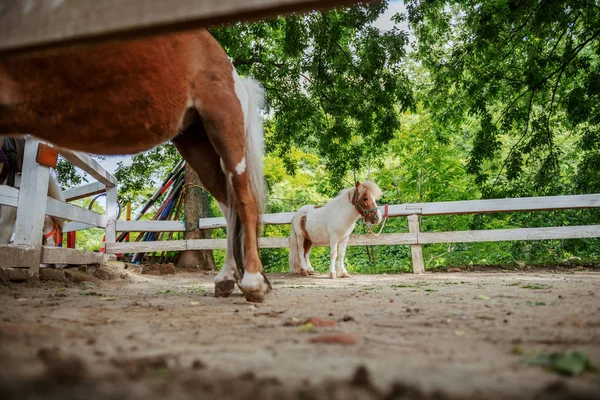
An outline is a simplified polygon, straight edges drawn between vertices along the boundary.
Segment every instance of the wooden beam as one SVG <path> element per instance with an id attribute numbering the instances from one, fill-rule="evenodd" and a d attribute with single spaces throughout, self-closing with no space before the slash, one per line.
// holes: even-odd
<path id="1" fill-rule="evenodd" d="M 87 154 L 68 150 L 62 148 L 59 149 L 60 153 L 64 158 L 90 175 L 108 188 L 117 186 L 117 180 L 110 174 L 95 160 Z"/>
<path id="2" fill-rule="evenodd" d="M 436 243 L 456 243 L 479 242 L 529 240 L 560 239 L 593 238 L 600 237 L 600 225 L 587 225 L 583 226 L 552 227 L 534 228 L 501 229 L 472 231 L 436 232 L 421 232 L 419 235 L 419 243 L 423 244 Z"/>
<path id="3" fill-rule="evenodd" d="M 63 228 L 63 233 L 65 233 L 82 230 L 92 228 L 100 228 L 97 226 L 79 222 L 66 222 Z"/>
<path id="4" fill-rule="evenodd" d="M 118 220 L 116 223 L 116 231 L 121 232 L 181 232 L 185 231 L 185 227 L 183 221 L 147 221 L 149 220 L 128 221 Z"/>
<path id="5" fill-rule="evenodd" d="M 99 182 L 93 182 L 88 184 L 81 186 L 65 190 L 62 193 L 66 201 L 68 202 L 91 196 L 102 193 L 106 192 L 106 186 Z"/>
<path id="6" fill-rule="evenodd" d="M 425 272 L 423 259 L 422 248 L 421 244 L 411 244 L 411 251 L 412 261 L 413 273 L 418 274 L 422 274 Z M 419 243 L 420 229 L 420 223 L 419 216 L 414 214 L 408 216 L 408 222 L 409 232 L 417 236 L 417 243 Z"/>
<path id="7" fill-rule="evenodd" d="M 6 205 L 12 207 L 17 207 L 18 203 L 19 194 L 19 190 L 13 187 L 5 185 L 0 185 L 0 205 Z"/>
<path id="8" fill-rule="evenodd" d="M 46 214 L 48 215 L 71 220 L 73 221 L 82 222 L 86 224 L 104 228 L 107 226 L 107 216 L 70 204 L 62 202 L 52 198 L 48 197 L 47 200 Z"/>
<path id="9" fill-rule="evenodd" d="M 356 0 L 168 0 L 134 0 L 124 1 L 118 0 L 84 1 L 80 0 L 28 1 L 15 1 L 5 1 L 0 6 L 0 55 L 28 51 L 113 39 L 125 39 L 192 29 L 225 23 L 229 24 L 244 21 L 249 21 L 294 12 L 304 12 L 316 9 L 324 10 L 337 6 L 354 4 Z"/>

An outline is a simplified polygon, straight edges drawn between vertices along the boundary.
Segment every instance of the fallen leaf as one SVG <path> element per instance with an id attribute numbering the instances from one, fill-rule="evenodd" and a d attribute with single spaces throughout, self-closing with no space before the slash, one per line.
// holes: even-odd
<path id="1" fill-rule="evenodd" d="M 336 325 L 336 322 L 334 321 L 316 318 L 317 317 L 311 317 L 304 321 L 306 325 L 307 324 L 310 324 L 309 323 L 316 327 L 332 327 Z"/>
<path id="2" fill-rule="evenodd" d="M 196 301 L 190 301 L 190 305 L 195 306 L 200 304 L 200 302 Z"/>
<path id="3" fill-rule="evenodd" d="M 108 296 L 104 297 L 99 298 L 104 301 L 113 301 L 117 299 L 117 297 L 111 297 Z"/>
<path id="4" fill-rule="evenodd" d="M 464 336 L 464 331 L 456 330 L 453 331 L 453 332 L 455 336 Z"/>
<path id="5" fill-rule="evenodd" d="M 568 352 L 566 353 L 561 353 L 541 354 L 535 357 L 529 358 L 522 360 L 525 364 L 542 366 L 564 375 L 573 376 L 578 375 L 587 370 L 594 371 L 598 369 L 594 366 L 586 355 L 580 352 Z"/>
<path id="6" fill-rule="evenodd" d="M 355 336 L 346 334 L 328 334 L 326 335 L 322 335 L 315 337 L 311 338 L 310 341 L 312 343 L 338 344 L 343 345 L 353 345 L 357 343 L 357 339 Z"/>
<path id="7" fill-rule="evenodd" d="M 475 297 L 475 299 L 482 300 L 490 300 L 490 297 L 485 295 L 479 295 Z"/>
<path id="8" fill-rule="evenodd" d="M 286 326 L 299 326 L 303 324 L 303 322 L 301 319 L 294 317 L 291 318 L 285 321 L 283 325 Z"/>
<path id="9" fill-rule="evenodd" d="M 273 317 L 277 317 L 287 311 L 287 308 L 286 310 L 278 311 L 260 312 L 254 313 L 254 316 L 262 316 Z"/>
<path id="10" fill-rule="evenodd" d="M 310 323 L 305 323 L 299 330 L 299 332 L 304 333 L 316 333 L 319 331 Z"/>

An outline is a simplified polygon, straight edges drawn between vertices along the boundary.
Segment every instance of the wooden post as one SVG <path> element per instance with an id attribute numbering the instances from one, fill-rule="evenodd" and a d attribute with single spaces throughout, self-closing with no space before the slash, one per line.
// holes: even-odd
<path id="1" fill-rule="evenodd" d="M 417 274 L 421 274 L 425 272 L 424 267 L 422 249 L 421 244 L 412 244 L 411 247 L 412 259 L 413 273 Z M 417 240 L 418 242 L 419 231 L 420 233 L 419 215 L 413 214 L 408 216 L 409 233 L 417 233 Z"/>
<path id="2" fill-rule="evenodd" d="M 106 208 L 108 220 L 107 219 L 106 234 L 106 247 L 108 250 L 109 244 L 115 245 L 116 241 L 116 231 L 117 209 L 117 186 L 107 186 L 106 191 Z"/>
<path id="3" fill-rule="evenodd" d="M 27 255 L 23 261 L 23 267 L 29 267 L 28 276 L 33 277 L 39 276 L 39 266 L 41 258 L 42 235 L 48 190 L 49 174 L 49 168 L 39 165 L 36 160 L 39 140 L 28 138 L 25 143 L 23 167 L 15 228 L 15 235 L 14 244 L 25 246 L 28 250 Z"/>

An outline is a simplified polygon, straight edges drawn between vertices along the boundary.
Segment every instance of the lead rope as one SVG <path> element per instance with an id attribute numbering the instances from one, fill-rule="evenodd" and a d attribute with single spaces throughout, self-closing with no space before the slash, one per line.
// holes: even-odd
<path id="1" fill-rule="evenodd" d="M 369 225 L 365 223 L 369 231 L 373 236 L 378 237 L 381 233 L 383 229 L 384 228 L 388 218 L 388 204 L 385 204 L 384 209 L 384 219 L 378 233 L 374 233 L 371 229 L 370 225 Z"/>

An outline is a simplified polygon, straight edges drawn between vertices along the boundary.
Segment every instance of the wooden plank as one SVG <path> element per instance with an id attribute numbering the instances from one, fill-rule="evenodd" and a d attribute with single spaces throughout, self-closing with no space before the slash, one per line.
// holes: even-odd
<path id="1" fill-rule="evenodd" d="M 74 188 L 68 189 L 62 192 L 66 202 L 68 202 L 95 195 L 106 192 L 106 186 L 99 182 L 93 182 L 91 183 Z"/>
<path id="2" fill-rule="evenodd" d="M 46 202 L 49 180 L 49 168 L 39 165 L 36 161 L 36 156 L 38 148 L 39 140 L 32 138 L 28 138 L 25 142 L 23 167 L 15 227 L 14 245 L 18 245 L 27 246 L 37 250 L 32 256 L 24 261 L 25 265 L 29 268 L 28 274 L 35 277 L 39 276 L 39 259 L 43 237 L 42 233 L 46 208 Z"/>
<path id="3" fill-rule="evenodd" d="M 547 196 L 523 198 L 515 198 L 461 201 L 426 203 L 419 203 L 403 205 L 407 211 L 423 215 L 440 215 L 453 214 L 506 212 L 527 211 L 569 209 L 591 208 L 600 207 L 600 194 L 589 194 L 587 195 L 557 196 Z M 399 215 L 398 212 L 393 215 Z"/>
<path id="4" fill-rule="evenodd" d="M 266 214 L 261 215 L 261 220 L 264 225 L 273 225 L 290 224 L 292 219 L 295 214 L 294 212 L 284 212 L 286 213 Z M 226 222 L 225 218 L 221 217 L 215 217 L 211 218 L 201 218 L 199 221 L 199 228 L 203 229 L 226 228 Z"/>
<path id="5" fill-rule="evenodd" d="M 116 178 L 110 174 L 95 160 L 90 156 L 84 153 L 76 152 L 61 148 L 60 153 L 64 158 L 90 175 L 108 188 L 117 186 Z"/>
<path id="6" fill-rule="evenodd" d="M 433 243 L 455 243 L 501 241 L 528 240 L 559 239 L 592 238 L 600 237 L 600 225 L 587 225 L 583 226 L 554 227 L 532 228 L 504 229 L 471 231 L 439 232 L 421 232 L 418 239 L 420 243 L 424 244 Z"/>
<path id="7" fill-rule="evenodd" d="M 102 264 L 108 261 L 108 256 L 104 254 L 92 252 L 84 250 L 65 248 L 52 247 L 42 246 L 42 250 L 41 259 L 42 263 L 51 264 L 69 264 L 73 265 L 94 264 Z"/>
<path id="8" fill-rule="evenodd" d="M 17 207 L 18 203 L 19 194 L 19 190 L 13 187 L 8 186 L 4 185 L 0 185 L 0 205 L 6 205 L 12 207 Z"/>
<path id="9" fill-rule="evenodd" d="M 425 272 L 423 259 L 422 248 L 420 244 L 411 244 L 411 251 L 412 261 L 413 273 L 418 274 L 422 274 Z M 408 216 L 408 221 L 409 231 L 417 236 L 417 243 L 421 234 L 420 231 L 420 226 L 419 215 L 412 215 Z"/>
<path id="10" fill-rule="evenodd" d="M 74 231 L 78 231 L 91 228 L 98 228 L 97 226 L 83 223 L 79 222 L 67 222 L 66 224 L 65 222 L 63 229 L 63 233 L 73 232 Z"/>
<path id="11" fill-rule="evenodd" d="M 106 227 L 108 218 L 104 215 L 70 204 L 59 201 L 48 197 L 47 202 L 46 214 L 49 215 L 67 219 L 74 221 L 80 222 L 102 228 Z"/>
<path id="12" fill-rule="evenodd" d="M 119 232 L 181 232 L 185 231 L 185 227 L 183 221 L 144 221 L 140 220 L 136 221 L 126 221 L 118 220 L 116 223 L 116 230 Z"/>
<path id="13" fill-rule="evenodd" d="M 105 235 L 106 235 L 106 243 L 116 243 L 116 231 L 117 209 L 117 186 L 114 187 L 108 187 L 106 190 L 106 205 L 107 219 Z"/>
<path id="14" fill-rule="evenodd" d="M 117 38 L 122 39 L 206 27 L 216 24 L 253 20 L 285 13 L 308 11 L 314 9 L 325 9 L 340 5 L 349 5 L 356 2 L 352 0 L 199 0 L 140 0 L 130 1 L 112 0 L 92 1 L 70 0 L 38 1 L 18 1 L 4 1 L 0 9 L 0 52 L 7 53 L 84 43 Z"/>
<path id="15" fill-rule="evenodd" d="M 120 242 L 106 246 L 107 253 L 124 253 L 147 252 L 172 251 L 197 250 L 205 250 L 226 249 L 226 239 L 191 239 L 189 240 L 155 241 L 149 242 Z M 352 235 L 349 240 L 349 245 L 382 245 L 405 244 L 412 244 L 417 243 L 417 234 L 405 233 L 403 234 L 387 234 L 376 237 L 369 235 Z M 289 237 L 261 237 L 259 240 L 259 248 L 289 248 Z M 329 247 L 327 243 L 324 247 Z"/>

